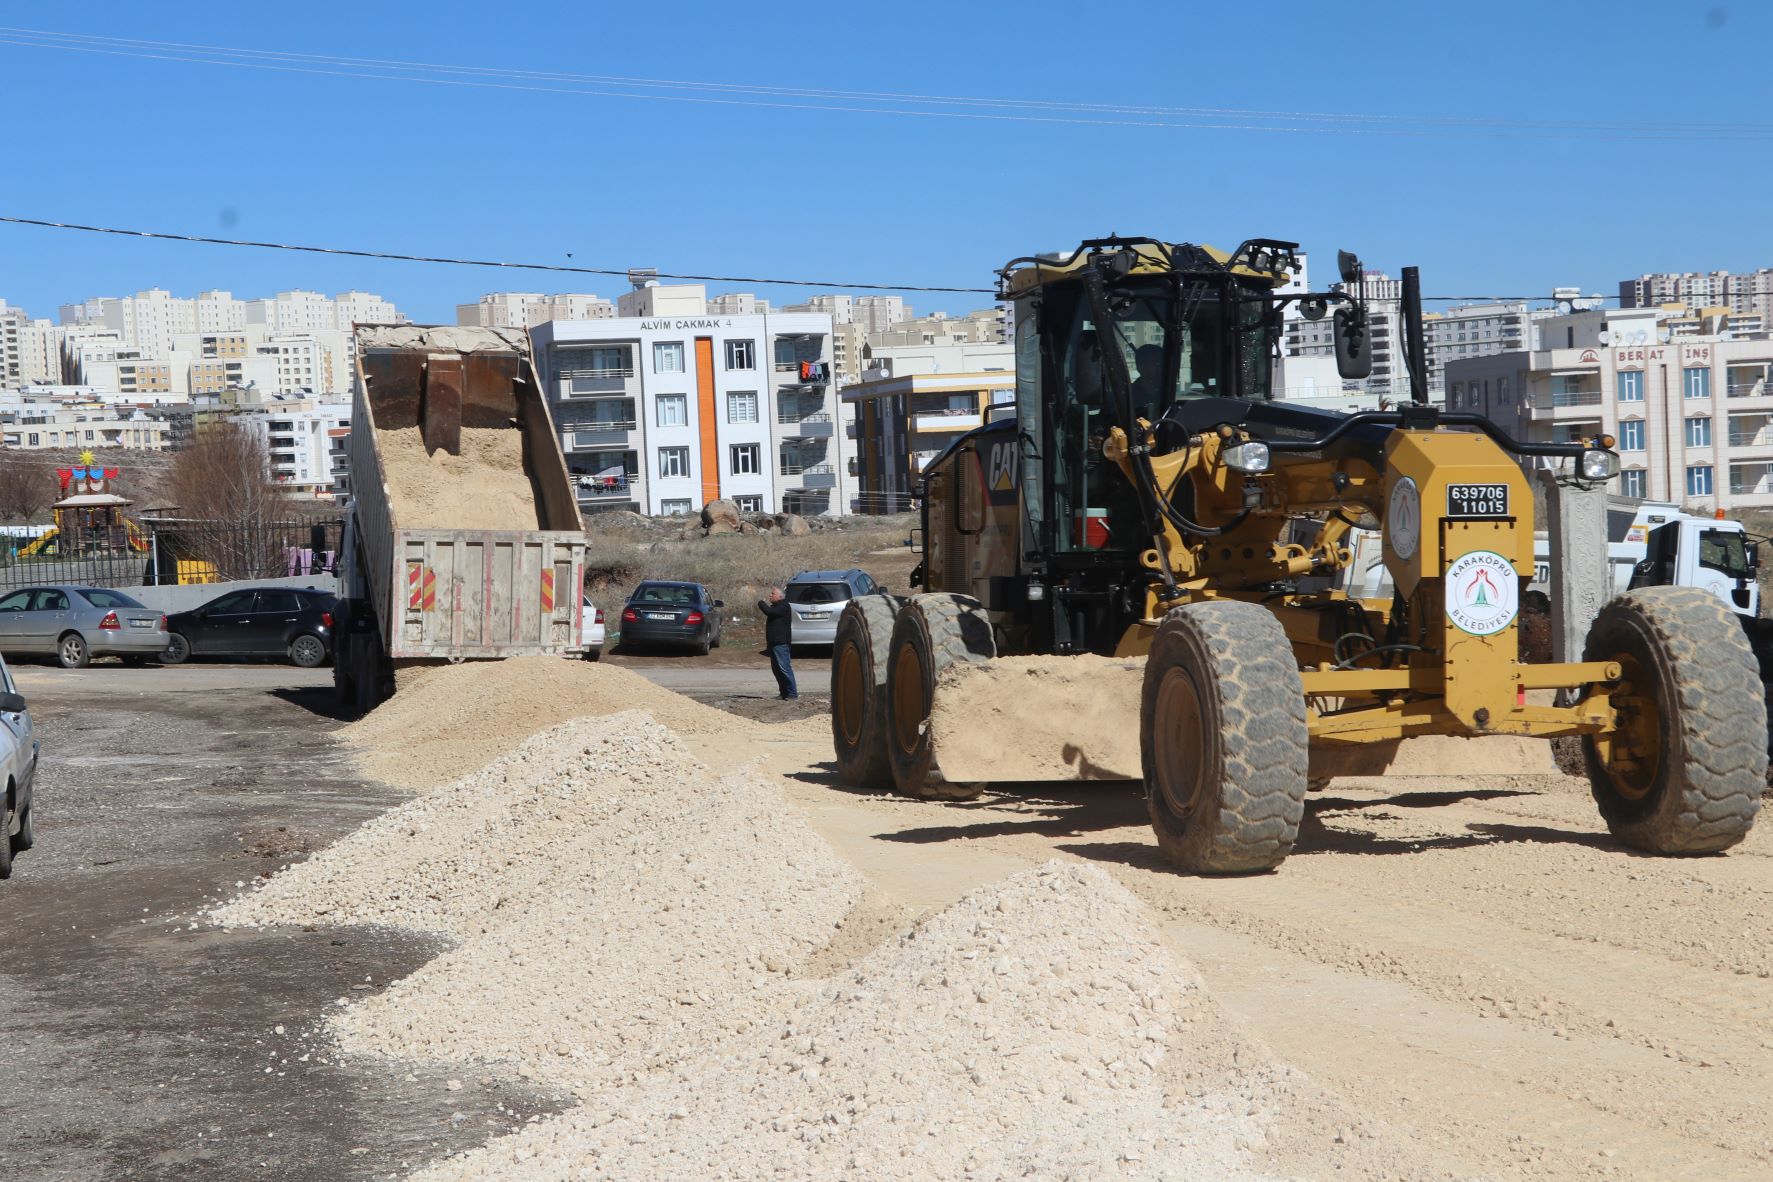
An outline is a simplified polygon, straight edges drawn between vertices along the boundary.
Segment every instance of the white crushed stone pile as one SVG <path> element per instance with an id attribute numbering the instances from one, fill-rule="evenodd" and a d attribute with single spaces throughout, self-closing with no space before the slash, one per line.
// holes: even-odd
<path id="1" fill-rule="evenodd" d="M 385 991 L 337 1015 L 332 1022 L 346 1049 L 438 1060 L 516 1063 L 520 1073 L 584 1088 L 660 1067 L 790 1004 L 798 992 L 786 975 L 830 944 L 862 897 L 860 878 L 785 803 L 776 787 L 748 773 L 716 777 L 648 716 L 632 712 L 568 723 L 537 735 L 482 771 L 385 814 L 254 894 L 217 910 L 221 923 L 381 922 L 452 933 L 465 941 Z"/>
<path id="2" fill-rule="evenodd" d="M 1295 1075 L 1262 1063 L 1237 1041 L 1191 971 L 1177 963 L 1153 936 L 1141 904 L 1100 869 L 1053 862 L 976 892 L 863 959 L 787 1017 L 659 1077 L 593 1093 L 582 1107 L 419 1174 L 425 1180 L 627 1179 L 1235 1179 L 1267 1176 L 1251 1165 L 1265 1138 L 1271 1102 Z M 1241 1072 L 1207 1083 L 1203 1067 L 1243 1055 Z"/>
<path id="3" fill-rule="evenodd" d="M 676 734 L 694 739 L 701 755 L 725 765 L 722 755 L 729 739 L 739 745 L 755 724 L 659 687 L 634 672 L 608 664 L 535 656 L 415 668 L 399 672 L 397 694 L 339 733 L 355 748 L 366 775 L 421 793 L 451 782 L 485 765 L 536 732 L 569 719 L 643 709 Z"/>

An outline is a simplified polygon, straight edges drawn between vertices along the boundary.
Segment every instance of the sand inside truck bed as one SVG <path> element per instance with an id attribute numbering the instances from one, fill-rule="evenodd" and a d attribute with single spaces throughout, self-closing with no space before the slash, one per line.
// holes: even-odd
<path id="1" fill-rule="evenodd" d="M 441 450 L 427 452 L 419 427 L 377 430 L 377 446 L 397 525 L 407 529 L 532 530 L 541 527 L 533 490 L 523 462 L 522 433 L 515 428 L 462 428 L 460 456 Z"/>

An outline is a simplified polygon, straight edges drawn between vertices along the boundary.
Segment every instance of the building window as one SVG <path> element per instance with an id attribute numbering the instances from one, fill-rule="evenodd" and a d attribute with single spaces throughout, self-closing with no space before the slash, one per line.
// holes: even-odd
<path id="1" fill-rule="evenodd" d="M 755 340 L 731 340 L 726 343 L 726 369 L 731 370 L 751 370 L 756 368 L 756 357 Z"/>
<path id="2" fill-rule="evenodd" d="M 1711 398 L 1711 370 L 1707 367 L 1694 367 L 1683 370 L 1684 397 L 1691 399 Z"/>
<path id="3" fill-rule="evenodd" d="M 731 445 L 731 470 L 733 475 L 756 475 L 761 473 L 760 444 L 755 444 Z"/>
<path id="4" fill-rule="evenodd" d="M 685 371 L 685 354 L 683 342 L 658 342 L 653 345 L 655 373 L 681 373 Z"/>
<path id="5" fill-rule="evenodd" d="M 1707 447 L 1711 446 L 1711 422 L 1709 418 L 1701 417 L 1687 418 L 1685 430 L 1687 447 Z"/>
<path id="6" fill-rule="evenodd" d="M 658 427 L 678 427 L 687 425 L 687 396 L 682 394 L 662 394 L 657 397 L 656 406 L 656 419 Z"/>
<path id="7" fill-rule="evenodd" d="M 660 510 L 663 515 L 686 515 L 692 511 L 692 504 L 690 499 L 686 498 L 661 499 Z"/>
<path id="8" fill-rule="evenodd" d="M 1455 382 L 1450 384 L 1449 395 L 1449 403 L 1452 408 L 1458 409 L 1461 403 L 1462 389 L 1462 383 Z"/>
<path id="9" fill-rule="evenodd" d="M 727 396 L 727 418 L 729 423 L 754 423 L 758 421 L 758 397 L 756 392 L 729 392 Z"/>
<path id="10" fill-rule="evenodd" d="M 575 391 L 588 388 L 590 383 L 633 376 L 631 356 L 627 345 L 562 350 L 559 355 L 558 370 L 560 376 L 570 380 Z"/>
<path id="11" fill-rule="evenodd" d="M 1688 496 L 1696 497 L 1711 496 L 1713 489 L 1713 467 L 1709 465 L 1697 465 L 1686 468 L 1686 491 Z"/>
<path id="12" fill-rule="evenodd" d="M 28 446 L 38 446 L 40 442 L 40 436 L 36 433 L 28 433 Z"/>
<path id="13" fill-rule="evenodd" d="M 736 496 L 732 498 L 736 509 L 741 512 L 747 512 L 754 513 L 762 511 L 762 495 L 750 495 L 748 496 Z"/>
<path id="14" fill-rule="evenodd" d="M 1640 420 L 1628 420 L 1620 423 L 1620 451 L 1644 451 L 1644 423 Z"/>
<path id="15" fill-rule="evenodd" d="M 1616 375 L 1617 400 L 1621 402 L 1642 402 L 1644 398 L 1644 375 L 1642 371 L 1623 371 Z"/>
<path id="16" fill-rule="evenodd" d="M 659 449 L 659 473 L 661 478 L 684 478 L 690 476 L 690 452 L 688 447 L 668 447 Z"/>
<path id="17" fill-rule="evenodd" d="M 1625 496 L 1639 499 L 1646 497 L 1646 474 L 1643 469 L 1624 471 L 1621 475 L 1621 493 Z"/>

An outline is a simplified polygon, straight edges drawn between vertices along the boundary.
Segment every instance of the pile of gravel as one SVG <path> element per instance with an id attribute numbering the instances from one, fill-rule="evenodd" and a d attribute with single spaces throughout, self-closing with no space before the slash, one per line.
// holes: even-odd
<path id="1" fill-rule="evenodd" d="M 396 695 L 341 731 L 342 737 L 359 751 L 359 761 L 367 775 L 420 793 L 448 783 L 488 763 L 539 730 L 571 719 L 632 709 L 646 711 L 676 734 L 694 739 L 734 737 L 754 724 L 659 687 L 632 671 L 608 664 L 536 656 L 415 668 L 399 672 Z M 724 765 L 718 745 L 697 743 L 701 754 Z"/>
<path id="2" fill-rule="evenodd" d="M 519 1065 L 524 1073 L 583 1089 L 658 1067 L 719 1040 L 794 1000 L 785 978 L 831 943 L 862 898 L 860 878 L 784 802 L 775 787 L 748 773 L 719 777 L 697 762 L 671 734 L 641 713 L 571 721 L 537 735 L 481 771 L 394 810 L 214 915 L 223 924 L 387 923 L 452 934 L 464 942 L 388 989 L 336 1015 L 331 1022 L 346 1048 L 436 1060 Z"/>
<path id="3" fill-rule="evenodd" d="M 876 1178 L 1233 1179 L 1268 1176 L 1256 1168 L 1280 1086 L 1299 1079 L 1262 1061 L 1217 1012 L 1194 973 L 1171 958 L 1149 928 L 1147 913 L 1131 894 L 1098 869 L 1053 862 L 974 893 L 861 960 L 789 1015 L 666 1073 L 599 1091 L 579 1108 L 419 1174 L 423 1180 Z M 1237 1071 L 1209 1080 L 1202 1068 L 1242 1057 Z"/>

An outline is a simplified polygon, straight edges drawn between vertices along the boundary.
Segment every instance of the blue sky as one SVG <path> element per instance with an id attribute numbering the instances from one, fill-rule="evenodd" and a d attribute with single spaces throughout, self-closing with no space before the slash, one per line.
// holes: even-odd
<path id="1" fill-rule="evenodd" d="M 972 3 L 917 5 L 622 3 L 249 5 L 237 3 L 0 3 L 0 24 L 86 35 L 476 67 L 814 89 L 1025 100 L 1067 107 L 942 107 L 992 118 L 935 118 L 835 110 L 868 103 L 841 97 L 779 99 L 816 109 L 586 96 L 577 83 L 458 73 L 489 88 L 199 64 L 0 43 L 12 149 L 0 162 L 0 213 L 55 220 L 416 253 L 683 271 L 983 287 L 1006 259 L 1114 231 L 1230 245 L 1254 235 L 1297 239 L 1313 252 L 1321 285 L 1336 247 L 1354 248 L 1376 267 L 1420 264 L 1428 294 L 1539 294 L 1566 282 L 1612 294 L 1619 279 L 1647 270 L 1773 266 L 1773 88 L 1763 83 L 1773 6 L 1759 3 L 1410 4 Z M 621 279 L 511 273 L 152 242 L 0 225 L 0 296 L 38 316 L 76 299 L 162 285 L 184 295 L 212 286 L 250 297 L 292 287 L 378 290 L 420 320 L 451 320 L 454 304 L 499 289 L 619 292 Z M 1130 114 L 1077 109 L 1076 104 L 1357 115 L 1360 120 Z M 921 295 L 919 309 L 966 310 L 984 297 Z M 679 95 L 776 102 L 752 94 L 678 90 Z M 1241 130 L 1251 124 L 1313 127 L 1307 132 Z M 802 290 L 756 289 L 782 303 Z"/>

